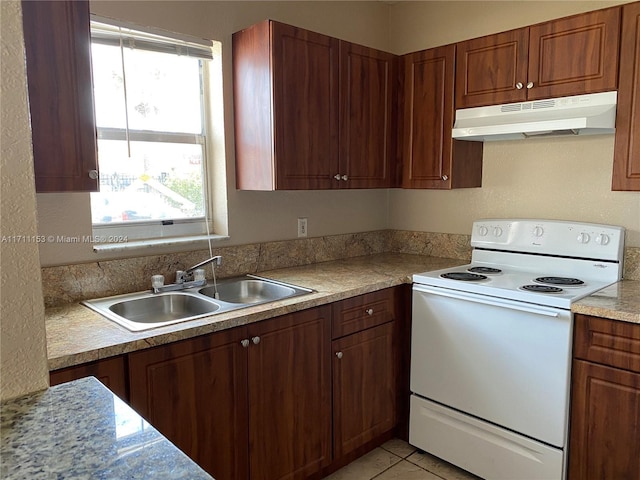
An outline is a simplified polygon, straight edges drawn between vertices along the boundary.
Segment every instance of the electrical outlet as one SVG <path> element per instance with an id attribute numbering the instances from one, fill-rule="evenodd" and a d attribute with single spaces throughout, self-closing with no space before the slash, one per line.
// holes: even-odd
<path id="1" fill-rule="evenodd" d="M 304 218 L 298 218 L 298 224 L 297 222 L 298 230 L 298 237 L 307 237 L 307 219 L 306 217 Z"/>

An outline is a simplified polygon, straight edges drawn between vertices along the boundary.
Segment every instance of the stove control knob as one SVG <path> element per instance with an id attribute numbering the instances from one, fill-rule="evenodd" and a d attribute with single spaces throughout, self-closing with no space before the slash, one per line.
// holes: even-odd
<path id="1" fill-rule="evenodd" d="M 503 233 L 503 229 L 500 227 L 494 227 L 493 231 L 493 235 L 496 237 L 500 237 Z"/>
<path id="2" fill-rule="evenodd" d="M 478 230 L 479 235 L 482 237 L 487 236 L 489 231 L 488 228 L 485 226 L 480 226 Z"/>
<path id="3" fill-rule="evenodd" d="M 610 240 L 609 236 L 605 234 L 598 234 L 600 235 L 596 236 L 595 240 L 597 244 L 605 246 L 605 245 L 609 244 Z"/>
<path id="4" fill-rule="evenodd" d="M 543 227 L 539 226 L 535 226 L 537 227 L 534 227 L 533 232 L 532 232 L 535 237 L 542 237 L 544 233 L 544 231 Z"/>
<path id="5" fill-rule="evenodd" d="M 584 244 L 589 243 L 590 239 L 590 238 L 589 234 L 583 232 L 578 235 L 577 240 L 580 243 Z"/>

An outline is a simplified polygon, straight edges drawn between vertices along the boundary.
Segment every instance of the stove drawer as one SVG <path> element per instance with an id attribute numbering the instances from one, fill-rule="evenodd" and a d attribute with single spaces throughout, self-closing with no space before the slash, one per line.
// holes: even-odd
<path id="1" fill-rule="evenodd" d="M 575 337 L 574 356 L 581 359 L 627 370 L 633 372 L 640 373 L 640 325 L 584 315 L 576 314 L 575 319 Z"/>

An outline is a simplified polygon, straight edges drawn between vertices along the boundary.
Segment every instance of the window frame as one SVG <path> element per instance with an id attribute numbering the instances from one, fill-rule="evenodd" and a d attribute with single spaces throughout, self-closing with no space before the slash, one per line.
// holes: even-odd
<path id="1" fill-rule="evenodd" d="M 213 194 L 210 190 L 212 185 L 209 175 L 212 169 L 209 142 L 209 135 L 212 130 L 210 123 L 209 112 L 212 97 L 211 92 L 210 69 L 214 59 L 214 42 L 185 35 L 137 25 L 92 15 L 91 20 L 92 43 L 104 44 L 121 47 L 119 36 L 124 31 L 122 48 L 129 48 L 124 41 L 132 45 L 136 42 L 145 46 L 138 49 L 173 54 L 187 54 L 199 60 L 201 133 L 181 133 L 95 126 L 98 140 L 142 141 L 157 143 L 181 143 L 202 146 L 202 182 L 204 215 L 199 217 L 132 221 L 107 223 L 94 223 L 91 217 L 94 251 L 121 249 L 156 243 L 178 243 L 219 236 L 213 234 Z M 107 36 L 102 35 L 102 27 L 110 31 Z M 160 45 L 160 48 L 147 48 L 151 45 Z M 136 38 L 142 38 L 141 44 Z"/>

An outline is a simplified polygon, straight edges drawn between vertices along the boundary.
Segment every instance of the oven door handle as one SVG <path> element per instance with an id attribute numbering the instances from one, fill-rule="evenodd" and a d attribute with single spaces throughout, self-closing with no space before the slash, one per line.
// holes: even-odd
<path id="1" fill-rule="evenodd" d="M 433 289 L 422 285 L 414 284 L 412 289 L 415 291 L 456 299 L 477 303 L 516 310 L 551 317 L 557 317 L 560 315 L 557 311 L 534 306 L 530 306 L 520 303 L 500 299 L 493 297 L 481 297 L 476 295 L 459 292 L 446 291 Z"/>

